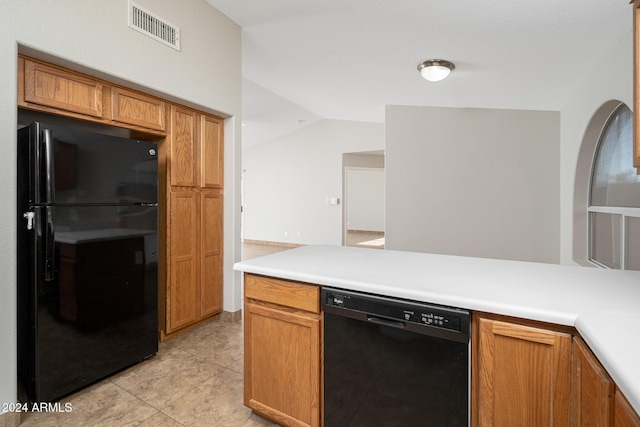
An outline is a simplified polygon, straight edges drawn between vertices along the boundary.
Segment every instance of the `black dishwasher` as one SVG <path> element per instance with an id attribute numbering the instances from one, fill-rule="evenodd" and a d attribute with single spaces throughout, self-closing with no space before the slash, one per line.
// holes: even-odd
<path id="1" fill-rule="evenodd" d="M 469 338 L 470 312 L 465 310 L 330 288 L 322 288 L 322 305 L 324 312 L 324 422 L 325 427 L 421 426 L 456 427 L 469 425 Z"/>

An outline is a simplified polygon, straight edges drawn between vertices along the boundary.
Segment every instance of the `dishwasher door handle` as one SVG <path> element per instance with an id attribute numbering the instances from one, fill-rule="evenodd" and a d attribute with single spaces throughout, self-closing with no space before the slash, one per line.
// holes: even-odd
<path id="1" fill-rule="evenodd" d="M 367 319 L 368 322 L 373 323 L 379 325 L 392 327 L 400 329 L 405 329 L 405 324 L 403 323 L 405 322 L 386 319 L 372 316 L 368 316 Z"/>

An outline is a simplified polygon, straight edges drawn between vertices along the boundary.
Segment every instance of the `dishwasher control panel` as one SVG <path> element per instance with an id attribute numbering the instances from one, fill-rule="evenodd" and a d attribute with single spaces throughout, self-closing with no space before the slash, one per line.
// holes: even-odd
<path id="1" fill-rule="evenodd" d="M 432 311 L 417 311 L 419 312 L 405 310 L 404 316 L 405 320 L 409 321 L 418 322 L 423 324 L 435 326 L 453 330 L 460 331 L 460 320 L 458 317 L 436 312 Z"/>
<path id="2" fill-rule="evenodd" d="M 364 314 L 404 322 L 410 322 L 419 325 L 438 328 L 465 333 L 469 333 L 469 312 L 465 310 L 386 297 L 325 288 L 322 292 L 323 298 L 323 307 L 333 307 Z"/>

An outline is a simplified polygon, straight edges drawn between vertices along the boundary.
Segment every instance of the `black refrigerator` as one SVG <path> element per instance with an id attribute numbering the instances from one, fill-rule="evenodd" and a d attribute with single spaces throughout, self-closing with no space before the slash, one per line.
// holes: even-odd
<path id="1" fill-rule="evenodd" d="M 158 156 L 156 144 L 66 127 L 52 126 L 36 122 L 18 130 L 17 222 L 18 368 L 20 399 L 31 402 L 52 402 L 155 354 L 158 348 L 157 279 L 157 187 Z"/>

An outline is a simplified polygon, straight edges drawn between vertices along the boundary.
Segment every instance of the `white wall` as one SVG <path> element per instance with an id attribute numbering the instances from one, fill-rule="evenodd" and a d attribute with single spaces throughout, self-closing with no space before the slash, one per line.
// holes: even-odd
<path id="1" fill-rule="evenodd" d="M 342 179 L 343 153 L 384 149 L 384 124 L 331 120 L 322 120 L 269 142 L 243 151 L 244 221 L 243 235 L 244 239 L 301 244 L 331 244 L 340 245 L 342 241 L 342 205 L 328 205 L 326 198 L 335 197 L 342 199 L 343 184 Z"/>
<path id="2" fill-rule="evenodd" d="M 386 224 L 386 248 L 413 251 L 554 263 L 559 261 L 559 160 L 560 114 L 555 112 L 425 107 L 386 106 L 386 177 L 387 199 Z"/>
<path id="3" fill-rule="evenodd" d="M 629 108 L 633 109 L 633 36 L 630 31 L 610 52 L 608 56 L 602 59 L 599 64 L 577 90 L 575 96 L 561 112 L 561 149 L 560 156 L 561 164 L 560 187 L 561 209 L 561 264 L 582 263 L 586 257 L 586 240 L 587 228 L 586 217 L 587 189 L 589 173 L 583 169 L 591 167 L 586 155 L 579 158 L 580 151 L 589 121 L 602 105 L 613 100 L 624 102 Z M 591 145 L 588 149 L 592 156 L 595 144 L 591 135 L 591 139 L 585 143 Z M 581 182 L 575 183 L 576 171 L 579 166 Z M 577 196 L 579 207 L 574 210 L 574 200 Z M 574 228 L 574 221 L 579 222 Z M 629 19 L 633 18 L 630 12 Z"/>
<path id="4" fill-rule="evenodd" d="M 231 271 L 234 258 L 239 260 L 239 186 L 241 99 L 241 69 L 240 30 L 237 25 L 211 7 L 203 0 L 135 0 L 138 4 L 182 29 L 182 51 L 178 52 L 127 27 L 127 1 L 41 0 L 37 1 L 5 0 L 0 3 L 0 76 L 2 83 L 0 106 L 0 187 L 0 267 L 4 279 L 0 283 L 0 402 L 16 402 L 16 259 L 15 228 L 16 179 L 17 77 L 17 52 L 21 51 L 108 79 L 230 117 L 225 125 L 225 310 L 235 311 L 240 308 L 239 276 Z"/>

